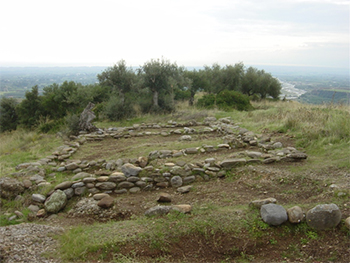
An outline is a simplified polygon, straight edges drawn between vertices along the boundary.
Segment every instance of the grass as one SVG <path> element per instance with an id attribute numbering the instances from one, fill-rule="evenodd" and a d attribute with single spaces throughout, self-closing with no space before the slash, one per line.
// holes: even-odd
<path id="1" fill-rule="evenodd" d="M 0 134 L 0 177 L 5 176 L 9 173 L 14 171 L 14 169 L 18 164 L 28 162 L 34 162 L 46 156 L 51 154 L 56 148 L 62 144 L 62 140 L 56 137 L 52 134 L 40 134 L 34 131 L 17 130 L 8 133 L 4 133 Z"/>
<path id="2" fill-rule="evenodd" d="M 305 222 L 297 225 L 286 224 L 280 227 L 270 227 L 262 221 L 258 209 L 252 209 L 245 205 L 229 199 L 233 197 L 224 192 L 220 194 L 220 202 L 210 202 L 206 200 L 193 204 L 192 214 L 186 215 L 173 212 L 166 216 L 149 218 L 142 216 L 135 216 L 128 220 L 71 227 L 59 237 L 60 247 L 57 251 L 57 256 L 69 262 L 75 261 L 148 262 L 148 260 L 140 257 L 146 250 L 154 262 L 169 262 L 169 253 L 183 240 L 194 240 L 208 249 L 216 249 L 228 259 L 238 262 L 247 262 L 257 259 L 252 254 L 255 249 L 270 246 L 280 248 L 282 257 L 292 260 L 303 258 L 307 253 L 303 247 L 312 244 L 321 246 L 327 236 L 318 233 L 309 228 Z M 344 171 L 350 168 L 349 156 L 350 144 L 350 111 L 348 106 L 325 105 L 321 106 L 307 105 L 291 102 L 275 102 L 264 101 L 252 103 L 256 110 L 246 112 L 201 111 L 182 105 L 178 112 L 172 115 L 142 116 L 122 122 L 97 122 L 95 126 L 103 128 L 127 126 L 142 123 L 166 123 L 171 120 L 181 122 L 192 120 L 202 122 L 206 116 L 214 116 L 218 118 L 229 117 L 238 125 L 259 134 L 268 133 L 282 133 L 295 138 L 297 148 L 305 150 L 309 156 L 305 165 L 284 167 L 290 172 L 290 176 L 276 175 L 246 174 L 237 170 L 227 171 L 225 180 L 229 184 L 252 184 L 247 189 L 254 191 L 268 187 L 281 198 L 283 192 L 287 203 L 283 206 L 288 207 L 298 205 L 307 210 L 325 200 L 334 202 L 340 207 L 346 202 L 350 193 L 345 190 L 345 197 L 337 197 L 337 191 L 332 192 L 323 185 L 333 183 L 334 178 L 330 178 L 326 172 L 340 169 Z M 8 175 L 18 163 L 35 161 L 49 154 L 63 142 L 53 135 L 41 135 L 35 132 L 20 131 L 0 135 L 0 168 L 1 176 Z M 100 153 L 101 158 L 109 160 L 121 158 L 135 158 L 142 155 L 147 156 L 150 151 L 162 149 L 162 140 L 150 142 L 151 138 L 146 136 L 137 138 L 137 146 L 126 140 L 122 148 L 122 139 L 112 141 L 116 144 L 108 151 L 103 148 Z M 1 221 L 10 224 L 19 222 L 9 222 L 3 212 L 11 213 L 15 210 L 23 210 L 23 206 L 13 201 L 2 201 Z M 101 142 L 90 142 L 81 147 L 74 158 L 81 159 L 97 152 Z M 179 142 L 175 140 L 166 145 L 167 149 L 172 150 L 202 146 L 199 136 L 197 141 Z M 66 173 L 56 173 L 56 177 L 46 178 L 54 184 L 67 180 Z M 306 190 L 311 191 L 314 196 L 305 199 L 305 203 L 298 204 L 295 196 L 304 195 Z M 220 139 L 214 138 L 204 142 L 214 146 L 221 143 Z M 328 232 L 328 234 L 335 236 L 347 230 Z M 337 261 L 339 254 L 333 254 L 327 258 Z M 186 159 L 195 162 L 197 157 L 188 155 Z M 53 188 L 41 188 L 42 193 L 46 193 Z M 229 250 L 225 248 L 226 243 L 232 245 Z M 285 246 L 285 240 L 292 240 L 289 244 Z M 276 192 L 279 187 L 284 189 L 280 192 Z M 111 149 L 119 149 L 124 151 L 118 152 Z M 172 138 L 164 136 L 164 140 Z M 174 161 L 168 158 L 167 162 Z"/>

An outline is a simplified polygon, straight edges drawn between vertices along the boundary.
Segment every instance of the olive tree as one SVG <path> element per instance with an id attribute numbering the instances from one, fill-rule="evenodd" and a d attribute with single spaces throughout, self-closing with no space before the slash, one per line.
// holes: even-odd
<path id="1" fill-rule="evenodd" d="M 111 91 L 119 96 L 121 104 L 124 105 L 125 103 L 125 94 L 132 91 L 133 87 L 134 89 L 136 75 L 132 68 L 127 67 L 125 60 L 121 60 L 113 66 L 108 68 L 100 74 L 97 75 L 100 85 L 111 87 Z"/>
<path id="2" fill-rule="evenodd" d="M 154 109 L 159 108 L 159 102 L 161 93 L 165 95 L 167 94 L 172 96 L 174 85 L 178 85 L 183 81 L 183 77 L 179 68 L 176 63 L 172 63 L 168 60 L 162 58 L 161 60 L 159 59 L 156 60 L 152 59 L 144 64 L 139 70 L 139 75 L 141 79 L 141 88 L 147 88 L 151 91 L 152 95 L 152 105 Z"/>

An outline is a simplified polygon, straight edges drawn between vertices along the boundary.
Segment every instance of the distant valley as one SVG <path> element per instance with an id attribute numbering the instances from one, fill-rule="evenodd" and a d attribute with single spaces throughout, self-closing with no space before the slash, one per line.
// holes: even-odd
<path id="1" fill-rule="evenodd" d="M 281 99 L 296 100 L 301 102 L 313 104 L 332 103 L 350 103 L 350 97 L 349 73 L 346 69 L 297 67 L 279 66 L 254 66 L 271 73 L 274 77 L 278 78 L 282 84 Z M 104 71 L 107 67 L 0 67 L 0 96 L 19 98 L 24 98 L 26 91 L 30 90 L 33 86 L 37 85 L 41 93 L 43 88 L 54 83 L 61 84 L 65 81 L 72 81 L 85 85 L 98 83 L 97 75 Z M 201 67 L 187 68 L 190 69 L 200 69 Z"/>

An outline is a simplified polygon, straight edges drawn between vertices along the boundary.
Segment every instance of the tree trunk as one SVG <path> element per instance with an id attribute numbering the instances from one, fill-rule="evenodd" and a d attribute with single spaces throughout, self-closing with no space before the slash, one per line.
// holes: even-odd
<path id="1" fill-rule="evenodd" d="M 119 92 L 119 97 L 122 104 L 124 107 L 125 101 L 125 95 L 120 89 Z"/>
<path id="2" fill-rule="evenodd" d="M 153 91 L 153 105 L 154 107 L 158 107 L 159 106 L 158 103 L 158 99 L 159 95 L 158 91 Z"/>

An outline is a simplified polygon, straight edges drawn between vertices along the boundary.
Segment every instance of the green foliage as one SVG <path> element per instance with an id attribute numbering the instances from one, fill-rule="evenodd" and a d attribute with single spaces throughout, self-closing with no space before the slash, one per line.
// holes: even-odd
<path id="1" fill-rule="evenodd" d="M 104 113 L 108 118 L 110 120 L 114 121 L 118 121 L 124 119 L 129 118 L 135 115 L 134 109 L 130 103 L 124 103 L 124 101 L 118 97 L 116 96 L 112 96 L 108 101 L 105 106 Z"/>
<path id="2" fill-rule="evenodd" d="M 205 108 L 208 109 L 212 109 L 216 107 L 221 110 L 228 111 L 237 110 L 241 111 L 246 110 L 250 110 L 254 107 L 250 104 L 249 97 L 239 92 L 233 91 L 225 90 L 216 95 L 214 94 L 207 94 L 198 100 L 197 105 L 199 107 Z"/>
<path id="3" fill-rule="evenodd" d="M 26 128 L 30 128 L 36 125 L 37 124 L 40 117 L 43 113 L 41 102 L 41 97 L 39 97 L 38 88 L 37 86 L 33 86 L 31 91 L 26 92 L 25 96 L 26 98 L 21 102 L 17 108 L 18 110 L 18 115 L 20 124 L 24 126 Z"/>
<path id="4" fill-rule="evenodd" d="M 2 97 L 0 101 L 0 132 L 15 130 L 17 126 L 18 117 L 16 112 L 16 108 L 18 104 L 17 100 L 13 98 L 10 98 Z"/>
<path id="5" fill-rule="evenodd" d="M 68 130 L 68 134 L 77 135 L 79 132 L 79 116 L 76 114 L 70 114 L 65 117 L 65 122 L 67 126 Z"/>
<path id="6" fill-rule="evenodd" d="M 60 128 L 63 123 L 62 119 L 56 120 L 52 120 L 47 117 L 45 118 L 41 116 L 39 119 L 38 124 L 38 131 L 44 133 L 53 132 L 57 132 Z"/>
<path id="7" fill-rule="evenodd" d="M 249 97 L 245 95 L 235 91 L 231 91 L 225 90 L 224 91 L 218 94 L 216 99 L 217 107 L 222 110 L 229 111 L 233 109 L 235 109 L 241 111 L 246 110 L 250 110 L 254 107 L 250 104 Z"/>
<path id="8" fill-rule="evenodd" d="M 174 93 L 174 89 L 178 86 L 183 88 L 185 84 L 185 80 L 182 74 L 182 69 L 179 68 L 176 63 L 172 63 L 169 61 L 162 58 L 160 61 L 159 59 L 146 62 L 139 70 L 139 75 L 141 79 L 141 88 L 147 88 L 151 91 L 152 95 L 152 101 L 153 105 L 152 110 L 154 112 L 159 112 L 158 107 L 162 108 L 165 104 L 161 105 L 159 101 L 162 96 L 170 94 L 173 99 Z"/>
<path id="9" fill-rule="evenodd" d="M 249 67 L 244 74 L 242 79 L 241 92 L 250 96 L 257 94 L 264 100 L 268 95 L 277 100 L 281 92 L 281 84 L 277 79 L 273 78 L 271 74 L 267 73 L 263 70 L 259 70 L 253 67 Z"/>
<path id="10" fill-rule="evenodd" d="M 201 98 L 199 99 L 196 105 L 198 107 L 208 109 L 213 109 L 215 107 L 216 95 L 214 94 L 206 94 Z"/>
<path id="11" fill-rule="evenodd" d="M 125 104 L 125 93 L 129 93 L 133 90 L 135 86 L 136 76 L 133 70 L 127 67 L 125 60 L 121 60 L 112 67 L 107 68 L 105 71 L 97 75 L 100 84 L 108 87 L 111 89 L 111 93 L 118 95 L 121 105 Z"/>

